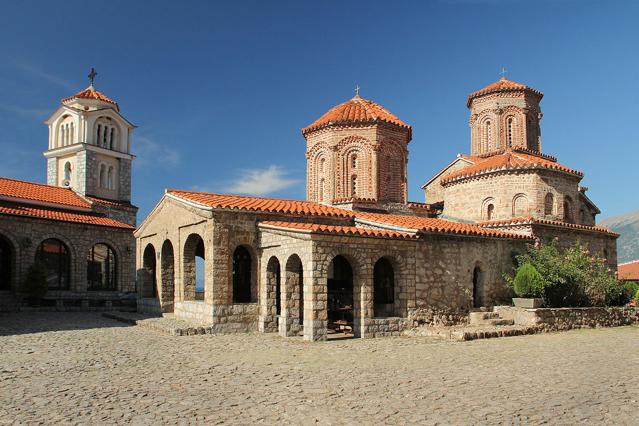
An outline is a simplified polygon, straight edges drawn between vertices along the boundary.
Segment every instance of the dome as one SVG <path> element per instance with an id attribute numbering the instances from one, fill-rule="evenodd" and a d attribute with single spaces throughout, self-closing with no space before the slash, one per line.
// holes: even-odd
<path id="1" fill-rule="evenodd" d="M 91 85 L 85 89 L 69 97 L 62 99 L 61 103 L 66 103 L 72 101 L 76 99 L 93 99 L 112 104 L 119 110 L 118 103 L 102 93 L 98 91 Z"/>
<path id="2" fill-rule="evenodd" d="M 318 119 L 308 126 L 302 129 L 302 134 L 305 135 L 311 132 L 331 125 L 352 124 L 388 123 L 402 128 L 411 131 L 411 126 L 405 123 L 396 116 L 382 106 L 370 100 L 361 98 L 358 94 L 349 100 L 332 108 Z"/>
<path id="3" fill-rule="evenodd" d="M 493 93 L 506 92 L 526 92 L 538 96 L 540 100 L 543 96 L 543 93 L 526 85 L 515 82 L 504 77 L 502 77 L 497 81 L 483 88 L 468 95 L 467 102 L 467 107 L 470 107 L 472 100 L 478 97 Z"/>

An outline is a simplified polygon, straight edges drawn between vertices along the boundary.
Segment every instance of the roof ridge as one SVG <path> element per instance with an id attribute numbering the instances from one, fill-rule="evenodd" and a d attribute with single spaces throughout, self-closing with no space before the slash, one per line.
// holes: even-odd
<path id="1" fill-rule="evenodd" d="M 35 185 L 58 189 L 61 190 L 70 191 L 77 195 L 71 188 L 67 187 L 62 187 L 54 185 L 50 185 L 46 183 L 36 182 L 6 177 L 0 176 L 0 179 L 7 180 L 15 182 L 25 183 Z"/>
<path id="2" fill-rule="evenodd" d="M 310 203 L 324 206 L 324 204 L 318 203 L 313 201 L 303 200 L 299 200 L 284 198 L 280 198 L 257 196 L 243 194 L 223 193 L 203 191 L 185 190 L 173 188 L 167 188 L 165 192 L 182 192 L 198 194 L 203 194 L 215 196 L 220 196 L 224 197 L 227 196 L 244 198 L 266 200 L 284 201 L 299 202 Z M 332 207 L 331 205 L 326 207 Z"/>

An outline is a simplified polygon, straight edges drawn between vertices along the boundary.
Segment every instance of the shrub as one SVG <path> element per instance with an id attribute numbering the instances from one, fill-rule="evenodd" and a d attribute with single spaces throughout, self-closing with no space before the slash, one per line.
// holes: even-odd
<path id="1" fill-rule="evenodd" d="M 47 291 L 47 273 L 46 268 L 41 262 L 35 262 L 28 269 L 25 276 L 23 290 L 31 299 L 40 299 L 44 297 Z"/>
<path id="2" fill-rule="evenodd" d="M 586 306 L 599 306 L 622 305 L 629 299 L 628 294 L 621 283 L 607 266 L 604 260 L 596 256 L 592 256 L 589 251 L 578 243 L 562 252 L 555 244 L 535 246 L 530 246 L 526 253 L 517 257 L 519 268 L 528 262 L 536 269 L 541 278 L 538 294 L 543 298 L 546 306 L 553 307 Z M 514 289 L 515 278 L 506 276 L 506 281 Z"/>
<path id="3" fill-rule="evenodd" d="M 515 277 L 513 280 L 513 288 L 516 294 L 520 297 L 541 297 L 543 289 L 543 279 L 537 270 L 531 263 L 525 263 L 518 267 Z"/>
<path id="4" fill-rule="evenodd" d="M 639 301 L 639 289 L 638 289 L 634 297 L 634 298 L 638 303 Z"/>

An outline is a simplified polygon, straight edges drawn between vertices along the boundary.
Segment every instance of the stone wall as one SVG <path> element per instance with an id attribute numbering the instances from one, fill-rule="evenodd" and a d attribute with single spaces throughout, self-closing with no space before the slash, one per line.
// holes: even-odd
<path id="1" fill-rule="evenodd" d="M 118 299 L 126 294 L 135 292 L 135 241 L 132 230 L 66 222 L 0 215 L 0 234 L 10 242 L 13 250 L 11 289 L 20 292 L 26 271 L 34 262 L 36 251 L 41 242 L 49 238 L 56 238 L 63 242 L 69 250 L 71 261 L 69 290 L 50 290 L 46 297 L 61 299 Z M 117 290 L 108 292 L 87 290 L 87 260 L 90 248 L 99 243 L 107 244 L 114 250 L 117 263 Z"/>
<path id="2" fill-rule="evenodd" d="M 258 308 L 257 304 L 239 304 L 226 306 L 216 305 L 211 305 L 203 302 L 189 301 L 175 303 L 175 314 L 176 318 L 183 319 L 211 327 L 212 333 L 253 332 L 257 330 L 258 316 Z"/>
<path id="3" fill-rule="evenodd" d="M 542 242 L 547 244 L 555 241 L 559 247 L 564 249 L 573 246 L 577 241 L 586 246 L 591 253 L 607 260 L 608 266 L 613 270 L 617 270 L 617 246 L 616 244 L 617 236 L 600 232 L 593 232 L 585 230 L 556 227 L 547 225 L 535 224 L 532 227 L 532 234 Z"/>
<path id="4" fill-rule="evenodd" d="M 559 331 L 577 328 L 614 327 L 639 323 L 639 308 L 601 307 L 573 308 L 548 308 L 530 309 L 516 308 L 508 306 L 498 306 L 494 308 L 494 312 L 499 313 L 501 318 L 513 320 L 516 325 L 537 327 L 544 331 Z"/>

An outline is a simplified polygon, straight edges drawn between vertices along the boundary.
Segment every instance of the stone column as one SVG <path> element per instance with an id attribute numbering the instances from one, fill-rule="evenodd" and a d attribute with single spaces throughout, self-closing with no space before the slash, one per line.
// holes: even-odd
<path id="1" fill-rule="evenodd" d="M 283 337 L 296 336 L 299 329 L 299 317 L 300 301 L 299 297 L 300 283 L 300 277 L 299 272 L 293 271 L 285 270 L 285 277 L 282 284 L 281 305 L 281 310 L 279 322 L 279 334 Z"/>
<path id="2" fill-rule="evenodd" d="M 359 271 L 354 277 L 353 290 L 354 294 L 353 319 L 354 320 L 353 327 L 354 336 L 361 338 L 366 337 L 367 320 L 374 318 L 373 291 L 373 273 L 371 265 L 361 265 Z"/>
<path id="3" fill-rule="evenodd" d="M 303 269 L 310 271 L 309 277 L 304 279 L 304 340 L 311 341 L 321 341 L 326 340 L 327 336 L 327 280 L 326 271 L 321 270 L 323 262 L 318 262 L 317 254 L 314 253 L 312 264 Z"/>
<path id="4" fill-rule="evenodd" d="M 260 271 L 259 304 L 258 330 L 264 333 L 277 331 L 276 298 L 277 284 L 276 280 L 277 280 L 276 272 L 273 270 L 269 270 L 268 261 L 267 266 Z"/>

